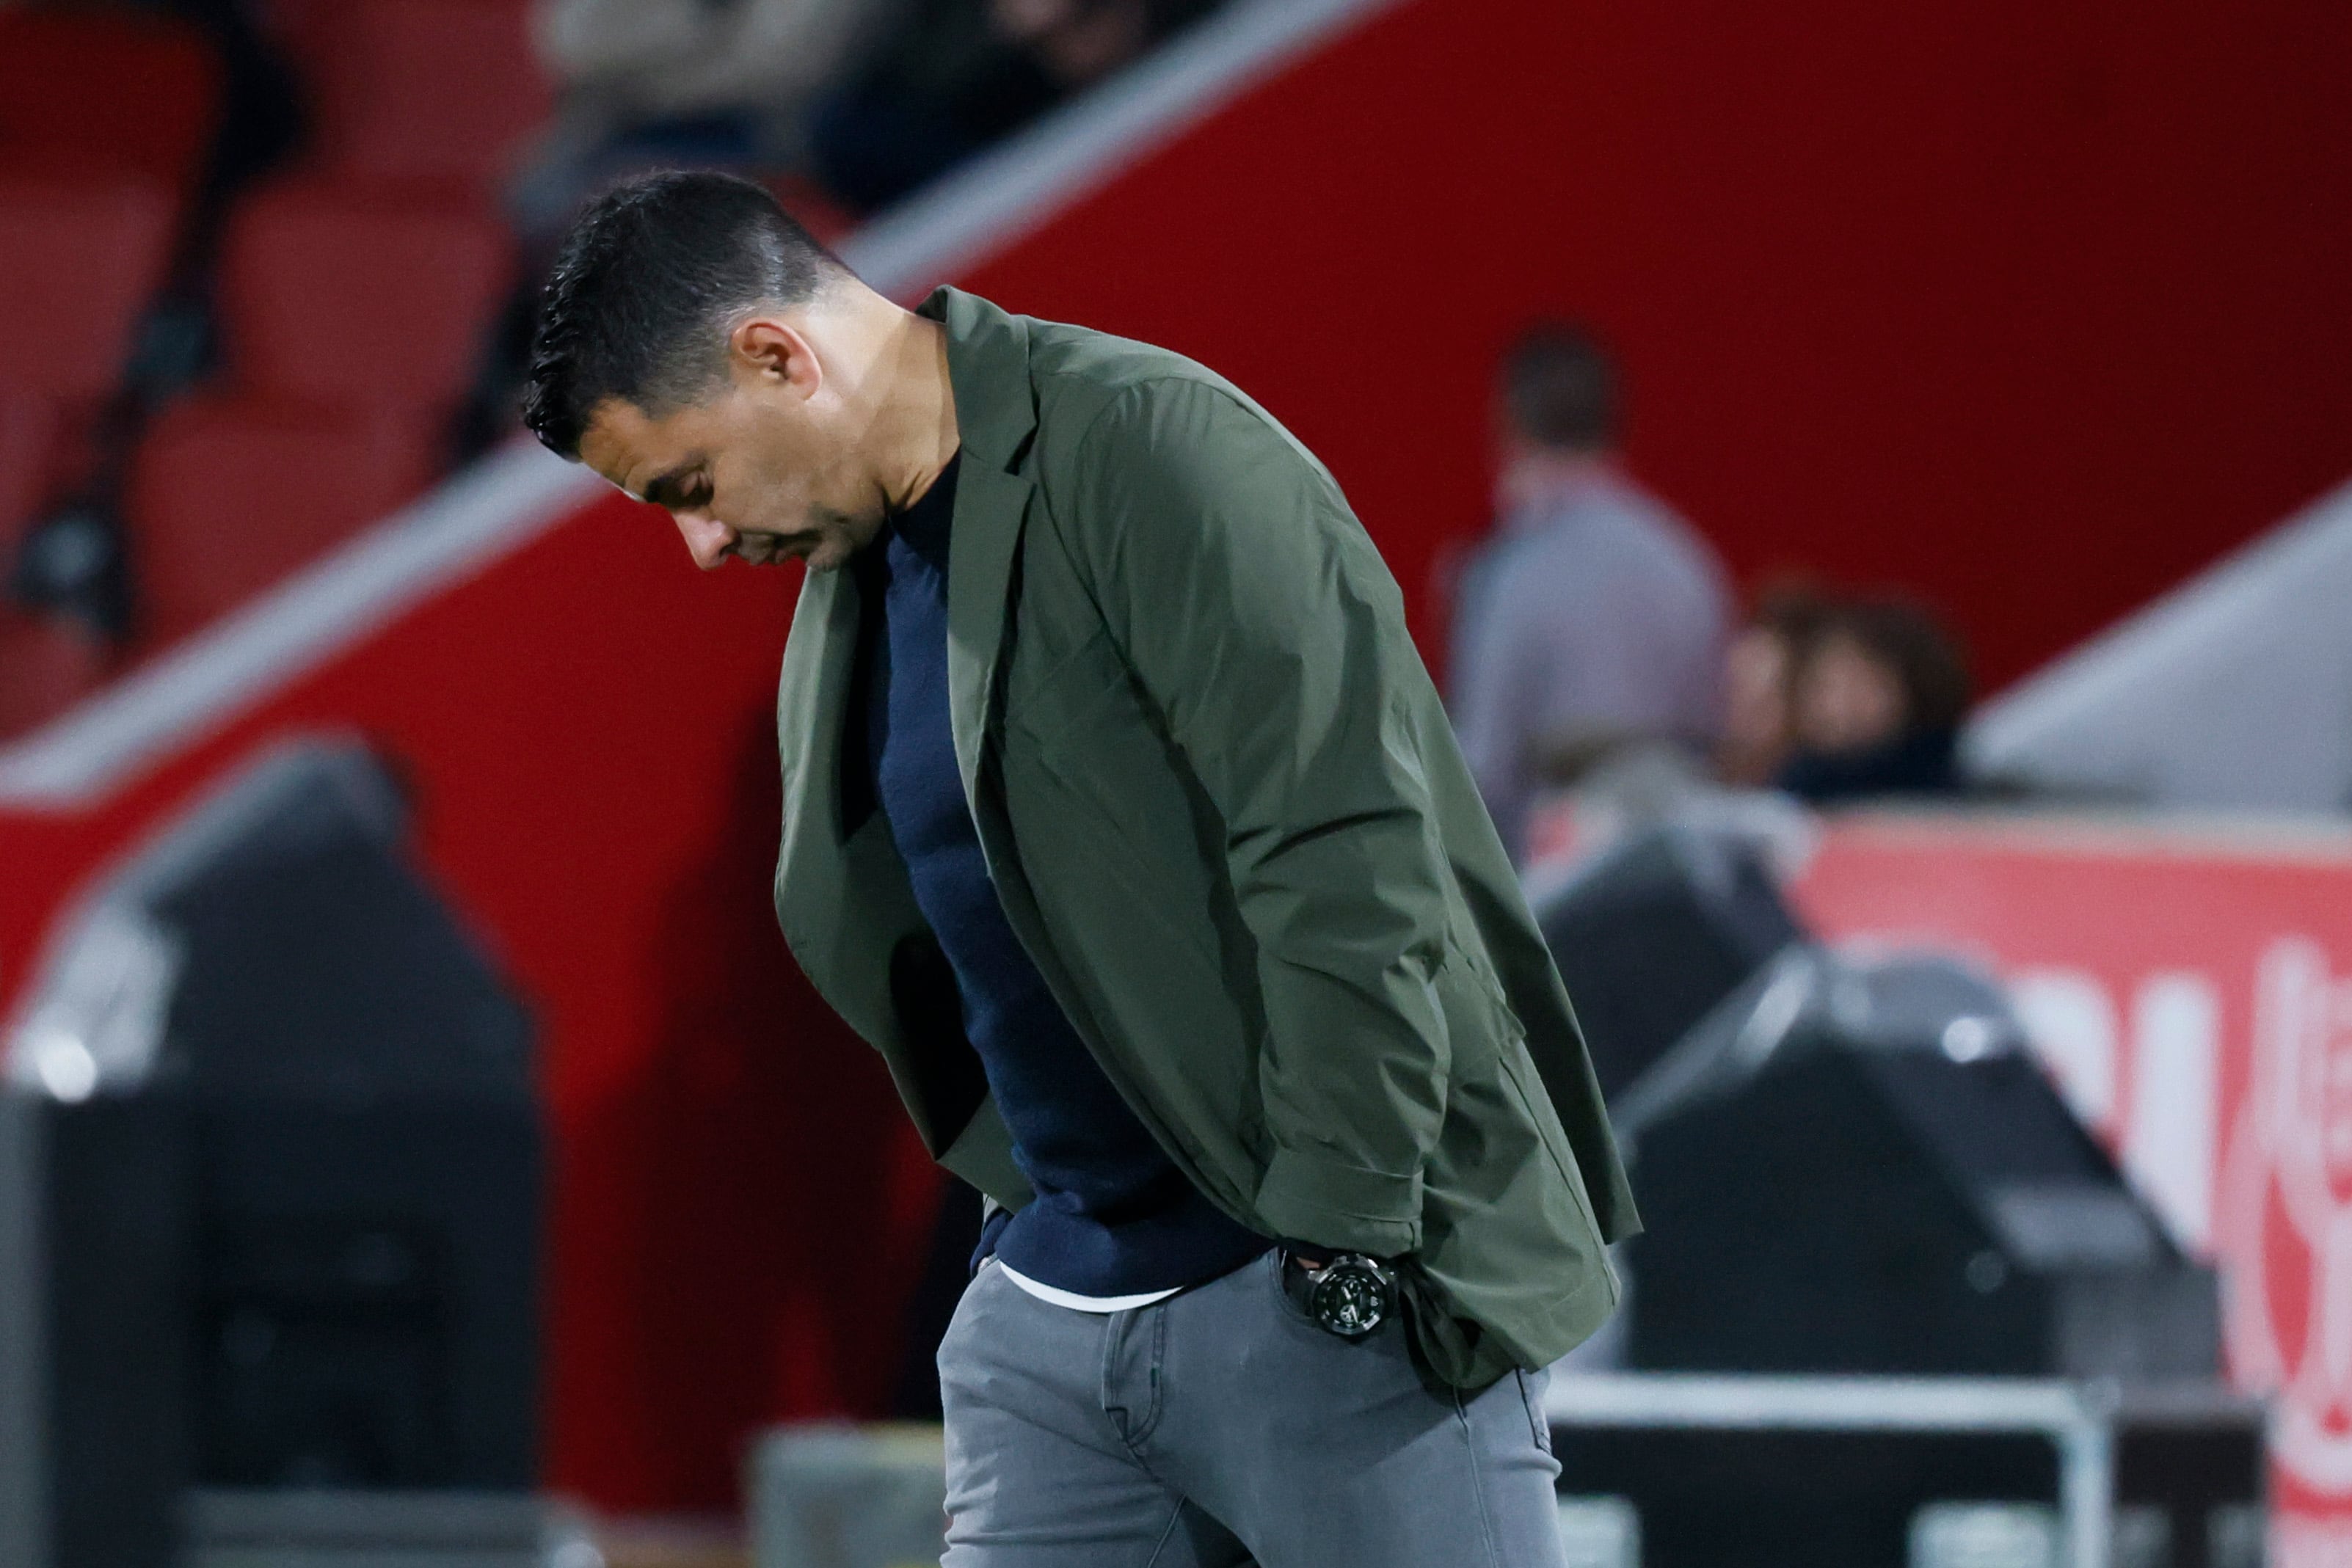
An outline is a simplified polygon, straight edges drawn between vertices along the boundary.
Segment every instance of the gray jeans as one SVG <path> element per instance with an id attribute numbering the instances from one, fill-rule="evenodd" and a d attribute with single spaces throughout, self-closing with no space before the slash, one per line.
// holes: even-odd
<path id="1" fill-rule="evenodd" d="M 1024 1292 L 992 1264 L 967 1288 L 939 1353 L 946 1429 L 949 1531 L 944 1568 L 1560 1568 L 1554 1462 L 1540 1412 L 1542 1375 L 1514 1375 L 1467 1398 L 1431 1393 L 1410 1362 L 1403 1326 L 1393 1320 L 1360 1342 L 1346 1342 L 1313 1325 L 1283 1291 L 1274 1252 L 1215 1281 L 1145 1308 L 1099 1315 L 1051 1305 Z"/>

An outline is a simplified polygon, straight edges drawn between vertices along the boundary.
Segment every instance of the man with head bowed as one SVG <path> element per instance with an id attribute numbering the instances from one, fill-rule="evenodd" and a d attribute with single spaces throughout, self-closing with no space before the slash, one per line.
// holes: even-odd
<path id="1" fill-rule="evenodd" d="M 714 173 L 660 173 L 616 188 L 579 218 L 545 287 L 525 416 L 543 443 L 670 514 L 697 564 L 807 562 L 777 701 L 785 806 L 774 903 L 792 951 L 825 998 L 881 1053 L 929 1151 L 989 1199 L 979 1261 L 938 1355 L 948 1444 L 948 1568 L 1556 1566 L 1560 1559 L 1542 1370 L 1599 1326 L 1618 1295 L 1604 1249 L 1638 1226 L 1574 1017 L 1404 626 L 1399 592 L 1329 473 L 1265 411 L 1216 374 L 1168 350 L 1009 312 L 945 287 L 910 312 L 866 287 L 754 185 Z"/>

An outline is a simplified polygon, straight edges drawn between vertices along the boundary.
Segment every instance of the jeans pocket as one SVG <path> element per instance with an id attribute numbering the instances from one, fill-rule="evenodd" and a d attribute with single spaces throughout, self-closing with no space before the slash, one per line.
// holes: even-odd
<path id="1" fill-rule="evenodd" d="M 1544 1410 L 1544 1394 L 1549 1383 L 1549 1371 L 1529 1374 L 1522 1369 L 1514 1369 L 1534 1441 L 1539 1449 L 1548 1455 L 1552 1451 L 1549 1422 Z"/>
<path id="2" fill-rule="evenodd" d="M 1312 1319 L 1291 1294 L 1286 1272 L 1288 1265 L 1282 1248 L 1269 1249 L 1264 1259 L 1265 1278 L 1281 1312 L 1297 1322 L 1315 1327 Z"/>

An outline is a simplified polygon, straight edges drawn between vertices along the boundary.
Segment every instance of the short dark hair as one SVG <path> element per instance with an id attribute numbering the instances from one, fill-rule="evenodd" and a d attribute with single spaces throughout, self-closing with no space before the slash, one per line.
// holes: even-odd
<path id="1" fill-rule="evenodd" d="M 1832 606 L 1818 628 L 1818 638 L 1844 634 L 1890 668 L 1905 694 L 1907 728 L 1946 729 L 1957 727 L 1967 715 L 1972 688 L 1964 652 L 1938 617 L 1921 604 L 1902 597 L 1888 596 L 1857 600 Z"/>
<path id="2" fill-rule="evenodd" d="M 1593 451 L 1614 444 L 1619 414 L 1614 365 L 1599 338 L 1586 327 L 1564 322 L 1545 322 L 1524 332 L 1507 353 L 1502 368 L 1501 391 L 1507 416 L 1520 437 L 1542 446 Z"/>
<path id="3" fill-rule="evenodd" d="M 564 239 L 541 293 L 523 401 L 522 419 L 546 446 L 573 459 L 593 413 L 607 399 L 618 398 L 656 414 L 687 405 L 712 386 L 724 368 L 724 337 L 733 317 L 761 303 L 804 304 L 847 270 L 762 188 L 748 180 L 717 172 L 667 171 L 635 178 L 602 194 L 583 211 Z"/>

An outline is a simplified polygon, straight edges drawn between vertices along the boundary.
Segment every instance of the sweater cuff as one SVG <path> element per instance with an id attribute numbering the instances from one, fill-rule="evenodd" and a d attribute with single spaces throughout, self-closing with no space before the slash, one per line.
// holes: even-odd
<path id="1" fill-rule="evenodd" d="M 1279 1146 L 1272 1155 L 1255 1197 L 1258 1218 L 1272 1233 L 1340 1250 L 1358 1251 L 1382 1258 L 1397 1258 L 1415 1251 L 1421 1241 L 1422 1173 L 1397 1175 L 1369 1169 L 1318 1153 Z"/>

